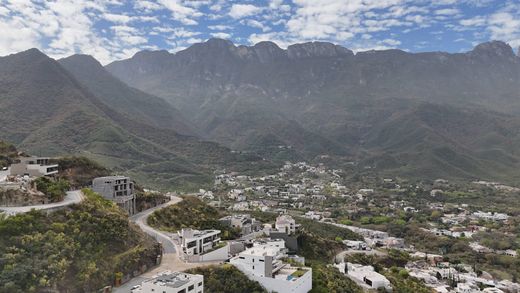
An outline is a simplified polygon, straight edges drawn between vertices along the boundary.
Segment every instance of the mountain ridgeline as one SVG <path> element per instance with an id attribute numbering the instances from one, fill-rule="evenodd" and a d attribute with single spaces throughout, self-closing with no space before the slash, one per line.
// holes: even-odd
<path id="1" fill-rule="evenodd" d="M 262 42 L 252 46 L 238 46 L 222 39 L 211 39 L 174 54 L 164 51 L 143 51 L 126 60 L 116 61 L 104 67 L 91 56 L 76 55 L 56 61 L 34 49 L 0 58 L 0 139 L 12 142 L 21 149 L 36 154 L 81 154 L 102 162 L 108 167 L 125 172 L 152 186 L 169 186 L 208 182 L 212 171 L 218 168 L 237 170 L 260 170 L 283 160 L 318 159 L 326 155 L 341 168 L 343 162 L 355 161 L 359 170 L 373 170 L 386 174 L 427 178 L 446 177 L 495 179 L 508 181 L 519 179 L 520 155 L 520 59 L 507 44 L 497 41 L 480 44 L 469 52 L 453 54 L 441 52 L 412 53 L 396 50 L 357 52 L 330 43 L 316 42 L 292 45 L 283 50 L 271 42 Z"/>
<path id="2" fill-rule="evenodd" d="M 371 51 L 354 53 L 346 48 L 328 43 L 316 42 L 291 45 L 285 50 L 270 42 L 262 42 L 252 46 L 236 46 L 227 40 L 211 39 L 204 43 L 196 44 L 173 55 L 165 51 L 142 51 L 129 59 L 114 62 L 106 66 L 107 70 L 127 84 L 163 98 L 187 115 L 204 137 L 237 149 L 252 149 L 279 157 L 279 146 L 291 146 L 290 154 L 285 147 L 283 156 L 311 158 L 323 154 L 355 160 L 362 166 L 404 175 L 425 177 L 436 176 L 511 178 L 518 166 L 520 97 L 520 59 L 507 44 L 497 41 L 480 44 L 467 53 L 452 54 L 443 52 L 411 53 L 398 50 Z"/>
<path id="3" fill-rule="evenodd" d="M 261 159 L 253 156 L 245 157 L 213 142 L 206 142 L 195 136 L 194 132 L 175 108 L 161 99 L 129 87 L 105 71 L 103 67 L 91 57 L 75 56 L 57 62 L 34 48 L 20 53 L 0 58 L 0 127 L 1 139 L 11 142 L 23 150 L 38 155 L 53 155 L 80 154 L 94 159 L 119 172 L 124 172 L 151 186 L 162 187 L 184 184 L 208 182 L 212 171 L 217 168 L 242 165 L 246 168 Z"/>

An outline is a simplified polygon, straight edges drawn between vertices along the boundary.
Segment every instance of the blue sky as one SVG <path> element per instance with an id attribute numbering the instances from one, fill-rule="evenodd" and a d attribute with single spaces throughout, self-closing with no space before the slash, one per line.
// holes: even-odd
<path id="1" fill-rule="evenodd" d="M 515 48 L 520 47 L 520 0 L 439 0 L 433 1 L 415 0 L 296 0 L 229 1 L 215 0 L 158 0 L 152 1 L 94 0 L 90 1 L 72 0 L 47 1 L 43 0 L 0 0 L 0 56 L 36 47 L 52 57 L 58 58 L 77 53 L 90 54 L 105 64 L 111 61 L 130 57 L 138 51 L 163 49 L 174 52 L 212 37 L 228 39 L 237 44 L 251 45 L 264 40 L 274 41 L 283 49 L 289 44 L 316 40 L 333 42 L 357 51 L 376 49 L 397 48 L 413 52 L 426 51 L 440 51 L 459 52 L 469 50 L 478 43 L 490 40 L 503 40 Z"/>

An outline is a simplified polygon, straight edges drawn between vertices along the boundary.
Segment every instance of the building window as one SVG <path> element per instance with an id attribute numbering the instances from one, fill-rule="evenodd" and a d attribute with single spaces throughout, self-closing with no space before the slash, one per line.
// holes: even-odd
<path id="1" fill-rule="evenodd" d="M 188 291 L 192 291 L 194 289 L 194 285 L 190 285 L 188 288 Z"/>

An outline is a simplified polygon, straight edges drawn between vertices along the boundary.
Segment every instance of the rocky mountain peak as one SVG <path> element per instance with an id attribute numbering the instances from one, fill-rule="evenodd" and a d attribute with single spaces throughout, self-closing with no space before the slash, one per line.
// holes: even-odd
<path id="1" fill-rule="evenodd" d="M 304 43 L 291 45 L 287 48 L 288 57 L 292 59 L 304 58 L 315 57 L 331 57 L 352 56 L 353 52 L 350 50 L 341 46 L 326 42 L 308 42 Z"/>
<path id="2" fill-rule="evenodd" d="M 474 48 L 470 53 L 471 55 L 483 57 L 493 57 L 510 58 L 515 56 L 512 47 L 504 42 L 500 41 L 491 41 L 489 42 L 481 43 Z"/>
<path id="3" fill-rule="evenodd" d="M 285 50 L 281 49 L 278 45 L 273 42 L 265 41 L 256 44 L 252 47 L 250 47 L 255 53 L 260 62 L 269 62 L 274 60 L 278 58 L 285 57 L 286 53 Z"/>

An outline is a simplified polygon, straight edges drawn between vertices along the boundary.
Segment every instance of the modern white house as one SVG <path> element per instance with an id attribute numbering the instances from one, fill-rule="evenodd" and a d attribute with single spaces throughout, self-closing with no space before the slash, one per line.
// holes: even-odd
<path id="1" fill-rule="evenodd" d="M 153 278 L 142 283 L 139 293 L 203 293 L 203 285 L 204 283 L 202 275 L 187 274 L 180 272 L 171 272 L 167 271 L 159 274 L 153 277 Z"/>
<path id="2" fill-rule="evenodd" d="M 283 261 L 288 257 L 286 248 L 283 240 L 273 240 L 271 241 L 258 241 L 253 244 L 253 247 L 242 252 L 237 256 L 231 259 L 229 262 L 242 272 L 247 275 L 249 279 L 259 282 L 264 288 L 271 292 L 288 293 L 304 293 L 309 292 L 312 288 L 312 269 L 302 265 L 292 265 Z"/>
<path id="3" fill-rule="evenodd" d="M 182 251 L 185 255 L 199 255 L 211 250 L 218 245 L 221 240 L 220 236 L 221 232 L 220 230 L 203 230 L 201 231 L 187 228 L 177 232 L 179 238 Z"/>
<path id="4" fill-rule="evenodd" d="M 22 176 L 27 175 L 33 177 L 49 176 L 58 173 L 58 164 L 50 164 L 50 158 L 46 157 L 19 157 L 16 161 L 16 163 L 11 164 L 10 169 L 10 175 L 15 176 Z"/>
<path id="5" fill-rule="evenodd" d="M 277 217 L 275 224 L 275 229 L 280 232 L 283 232 L 289 235 L 296 233 L 296 232 L 299 227 L 291 216 L 286 214 L 282 214 Z"/>
<path id="6" fill-rule="evenodd" d="M 136 213 L 134 188 L 134 184 L 129 177 L 123 176 L 108 176 L 104 177 L 99 177 L 94 179 L 92 183 L 92 190 L 107 199 L 113 201 L 130 215 L 132 215 Z"/>
<path id="7" fill-rule="evenodd" d="M 374 268 L 371 266 L 364 266 L 360 264 L 346 263 L 341 263 L 337 266 L 340 272 L 347 274 L 346 275 L 361 286 L 370 288 L 371 289 L 376 289 L 383 288 L 387 290 L 387 291 L 391 291 L 392 289 L 390 281 L 384 276 L 374 271 Z"/>

